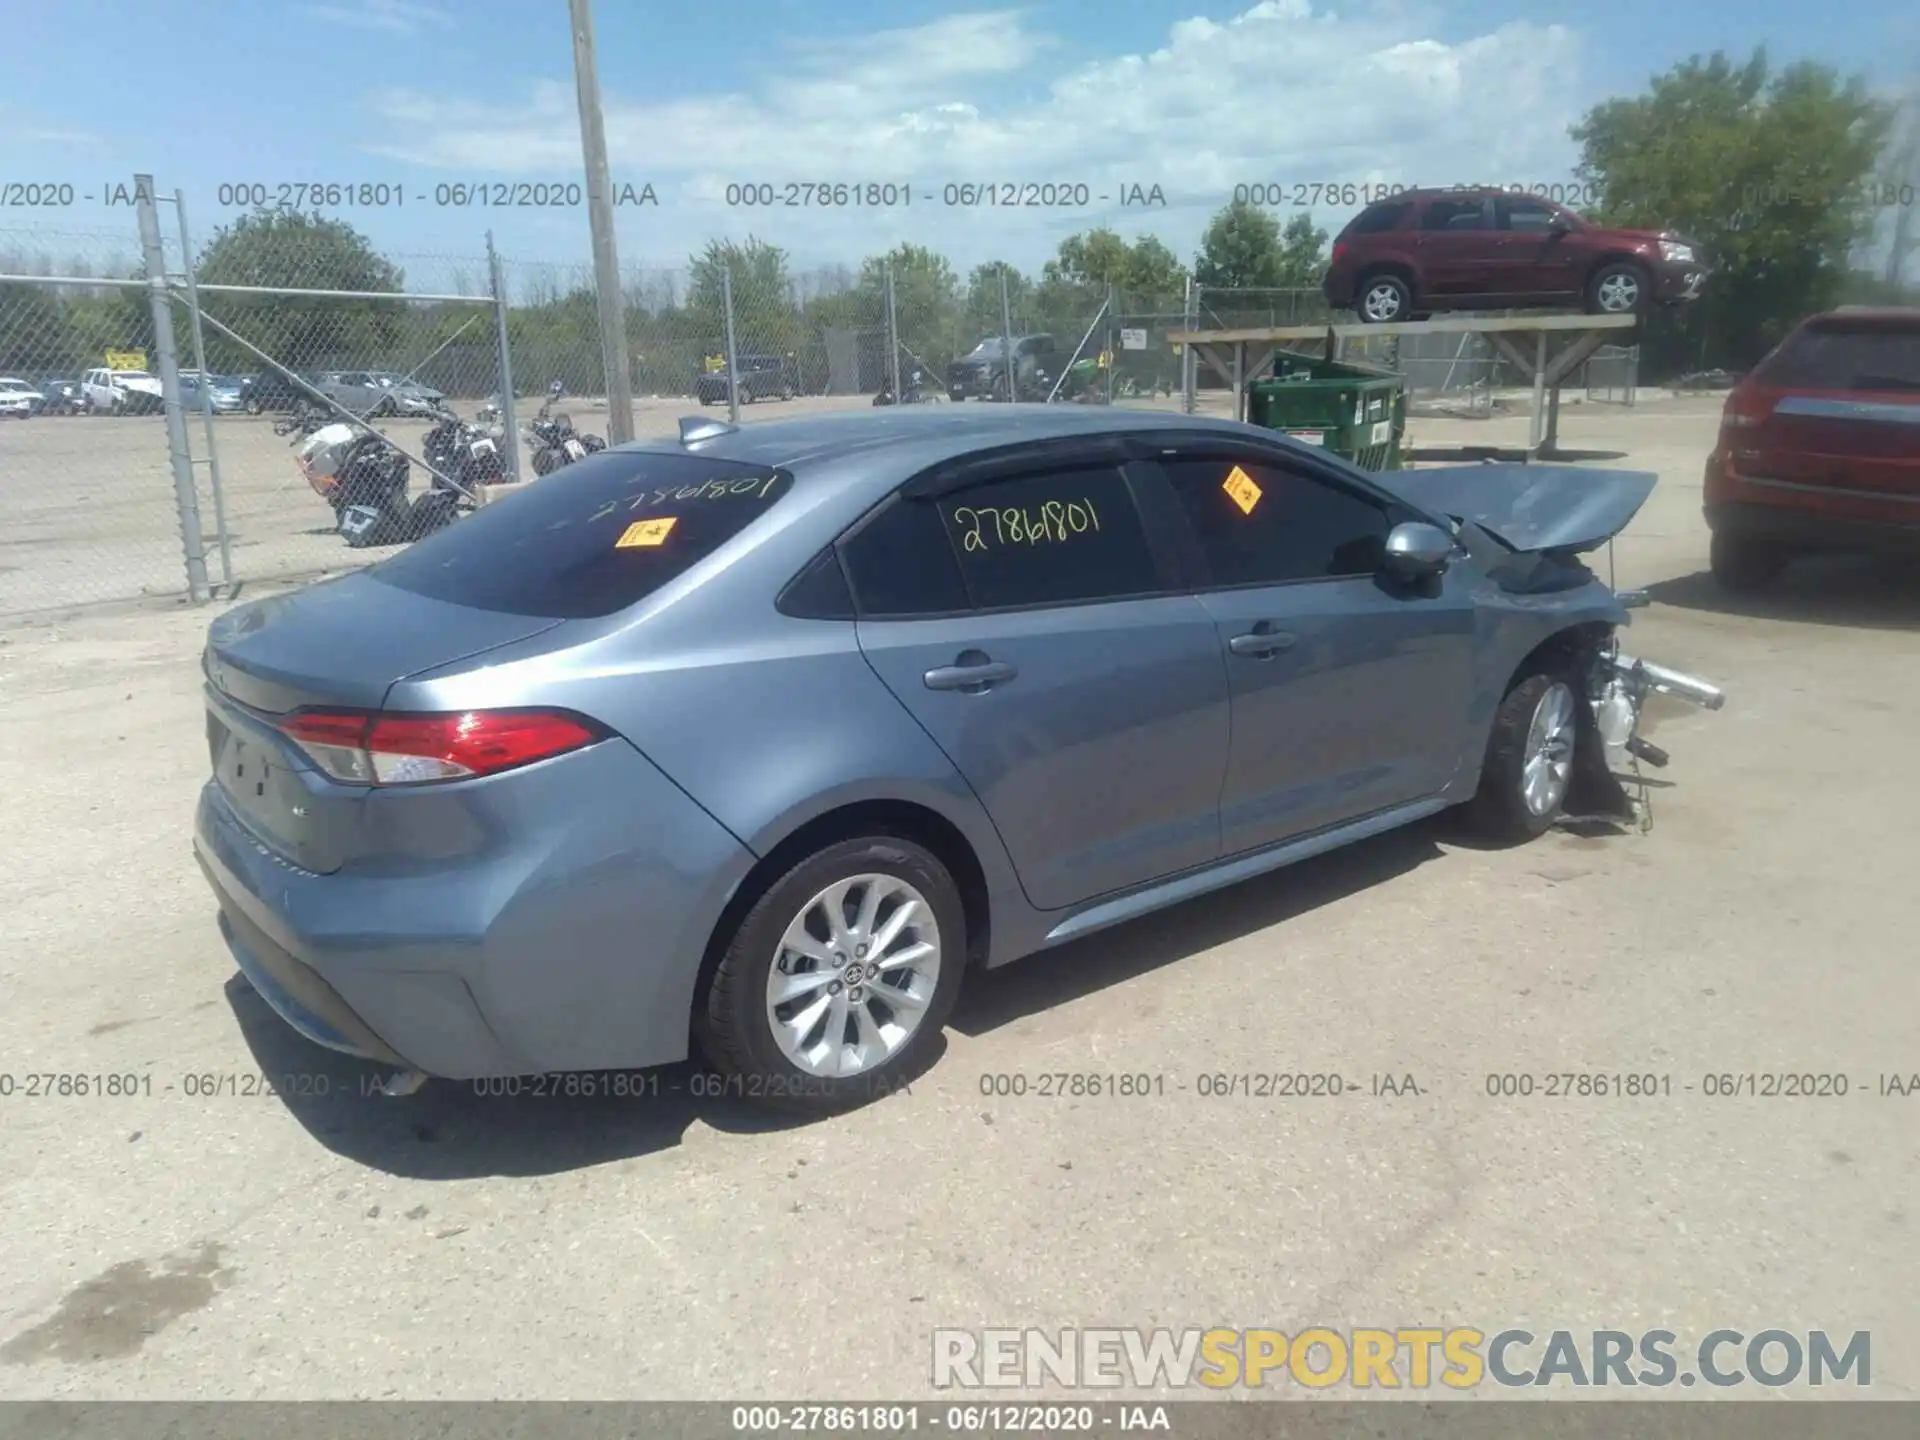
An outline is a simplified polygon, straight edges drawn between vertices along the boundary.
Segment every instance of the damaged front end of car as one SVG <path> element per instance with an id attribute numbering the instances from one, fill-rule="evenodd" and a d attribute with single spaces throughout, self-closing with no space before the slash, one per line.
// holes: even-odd
<path id="1" fill-rule="evenodd" d="M 1657 693 L 1716 711 L 1726 702 L 1722 689 L 1711 682 L 1629 654 L 1620 645 L 1618 630 L 1631 623 L 1629 612 L 1651 603 L 1645 592 L 1618 590 L 1595 575 L 1582 558 L 1601 548 L 1610 546 L 1648 499 L 1658 477 L 1645 472 L 1596 470 L 1564 465 L 1483 464 L 1432 468 L 1378 477 L 1418 506 L 1441 513 L 1492 541 L 1498 550 L 1486 556 L 1488 579 L 1537 625 L 1554 624 L 1561 672 L 1584 693 L 1563 820 L 1650 825 L 1651 807 L 1641 765 L 1664 769 L 1670 756 L 1641 733 L 1648 701 Z"/>
<path id="2" fill-rule="evenodd" d="M 1724 691 L 1711 682 L 1632 655 L 1621 649 L 1617 634 L 1610 633 L 1593 651 L 1583 676 L 1592 724 L 1583 728 L 1588 742 L 1576 757 L 1575 784 L 1569 795 L 1569 819 L 1623 820 L 1649 826 L 1652 813 L 1639 767 L 1642 762 L 1656 769 L 1666 768 L 1670 756 L 1640 734 L 1646 703 L 1653 694 L 1668 695 L 1714 712 L 1724 706 Z M 1625 609 L 1647 604 L 1644 594 L 1630 592 L 1617 595 Z"/>

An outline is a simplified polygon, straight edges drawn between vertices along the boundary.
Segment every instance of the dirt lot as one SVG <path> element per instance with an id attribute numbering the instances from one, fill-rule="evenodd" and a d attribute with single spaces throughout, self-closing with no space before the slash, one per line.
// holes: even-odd
<path id="1" fill-rule="evenodd" d="M 0 879 L 10 942 L 0 958 L 0 1070 L 144 1076 L 134 1097 L 0 1099 L 0 1394 L 16 1397 L 910 1397 L 930 1394 L 930 1331 L 941 1325 L 1525 1326 L 1532 1329 L 1872 1331 L 1872 1396 L 1920 1394 L 1920 1099 L 1878 1095 L 1881 1075 L 1920 1072 L 1913 918 L 1920 780 L 1907 762 L 1920 692 L 1920 588 L 1850 564 L 1807 567 L 1764 603 L 1731 604 L 1706 581 L 1698 486 L 1714 405 L 1677 403 L 1566 415 L 1568 442 L 1618 450 L 1663 481 L 1618 548 L 1620 583 L 1651 584 L 1658 603 L 1635 618 L 1634 648 L 1726 684 L 1724 712 L 1662 711 L 1655 738 L 1672 752 L 1648 835 L 1556 836 L 1514 851 L 1467 849 L 1436 824 L 1368 843 L 984 977 L 963 1000 L 940 1062 L 904 1095 L 834 1121 L 793 1128 L 687 1093 L 685 1072 L 666 1072 L 656 1100 L 483 1099 L 444 1083 L 405 1100 L 360 1097 L 361 1068 L 305 1046 L 236 985 L 187 842 L 206 763 L 195 658 L 209 614 L 170 604 L 16 626 L 0 640 L 0 685 L 10 738 L 0 764 L 0 822 L 16 837 Z M 10 539 L 73 546 L 82 496 L 166 483 L 129 422 L 54 422 L 0 433 Z M 1200 1074 L 1412 1075 L 1421 1094 L 1289 1100 L 1199 1097 Z M 1491 1099 L 1489 1075 L 1567 1071 L 1670 1076 L 1671 1093 L 1647 1098 Z M 995 1076 L 1135 1072 L 1165 1078 L 1158 1097 L 1085 1099 L 991 1096 Z M 1709 1098 L 1706 1075 L 1844 1075 L 1846 1098 Z M 166 561 L 167 508 L 125 499 L 114 510 L 118 569 Z M 313 517 L 266 471 L 234 518 L 245 539 L 289 503 L 282 544 Z M 58 446 L 74 470 L 24 478 L 24 444 Z M 1525 417 L 1419 431 L 1521 438 Z M 302 1094 L 231 1094 L 256 1075 L 294 1076 Z M 264 424 L 241 421 L 235 440 L 284 465 Z"/>

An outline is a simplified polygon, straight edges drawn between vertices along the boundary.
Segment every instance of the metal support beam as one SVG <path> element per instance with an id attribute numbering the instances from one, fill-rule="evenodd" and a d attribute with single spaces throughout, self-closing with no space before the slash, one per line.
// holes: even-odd
<path id="1" fill-rule="evenodd" d="M 1545 412 L 1546 374 L 1548 358 L 1548 338 L 1545 330 L 1537 333 L 1532 400 L 1529 421 L 1529 453 L 1538 453 L 1544 430 Z"/>
<path id="2" fill-rule="evenodd" d="M 164 252 L 152 175 L 135 174 L 135 194 L 158 370 L 162 386 L 164 415 L 189 597 L 197 605 L 211 598 L 192 460 L 183 408 L 171 309 L 171 293 L 165 269 Z"/>

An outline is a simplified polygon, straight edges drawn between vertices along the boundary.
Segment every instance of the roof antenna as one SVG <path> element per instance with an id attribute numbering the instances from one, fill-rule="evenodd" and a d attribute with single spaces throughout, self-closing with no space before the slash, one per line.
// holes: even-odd
<path id="1" fill-rule="evenodd" d="M 680 444 L 688 446 L 723 435 L 737 432 L 739 427 L 729 423 L 698 416 L 681 417 L 678 423 Z"/>

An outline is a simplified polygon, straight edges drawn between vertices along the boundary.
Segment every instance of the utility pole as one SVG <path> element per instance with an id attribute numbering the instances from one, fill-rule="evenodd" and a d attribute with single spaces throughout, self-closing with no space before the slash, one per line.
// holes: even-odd
<path id="1" fill-rule="evenodd" d="M 626 337 L 624 304 L 614 232 L 612 190 L 599 85 L 590 0 L 569 0 L 580 124 L 595 269 L 603 359 L 609 411 L 608 428 L 610 443 L 617 444 L 633 440 L 631 379 Z"/>

